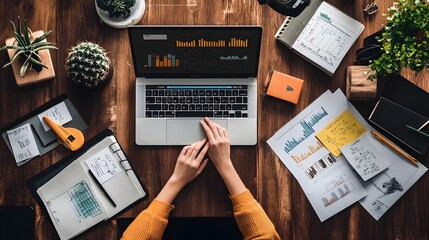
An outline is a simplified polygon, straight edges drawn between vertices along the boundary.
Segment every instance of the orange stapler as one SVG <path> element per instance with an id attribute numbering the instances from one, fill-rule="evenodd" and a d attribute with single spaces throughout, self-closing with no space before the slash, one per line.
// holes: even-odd
<path id="1" fill-rule="evenodd" d="M 79 149 L 83 146 L 84 141 L 84 137 L 83 133 L 79 130 L 74 128 L 65 128 L 51 120 L 49 117 L 44 116 L 43 119 L 49 126 L 57 136 L 59 140 L 59 142 L 63 144 L 65 146 L 72 151 L 75 151 Z"/>

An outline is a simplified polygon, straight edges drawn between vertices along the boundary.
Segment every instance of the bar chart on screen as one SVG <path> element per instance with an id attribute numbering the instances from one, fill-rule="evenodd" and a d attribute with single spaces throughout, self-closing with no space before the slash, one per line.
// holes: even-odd
<path id="1" fill-rule="evenodd" d="M 159 55 L 161 54 L 148 54 L 147 57 L 147 64 L 144 65 L 145 68 L 149 68 L 156 67 L 154 68 L 165 67 L 180 67 L 180 60 L 173 54 Z"/>

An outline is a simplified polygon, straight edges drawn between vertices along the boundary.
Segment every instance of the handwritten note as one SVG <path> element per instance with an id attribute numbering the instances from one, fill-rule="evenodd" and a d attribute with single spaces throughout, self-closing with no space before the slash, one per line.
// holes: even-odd
<path id="1" fill-rule="evenodd" d="M 11 146 L 16 162 L 18 163 L 34 157 L 40 154 L 30 125 L 29 123 L 9 131 L 7 133 Z"/>
<path id="2" fill-rule="evenodd" d="M 340 148 L 347 144 L 353 142 L 360 137 L 367 131 L 365 127 L 357 120 L 349 110 L 345 110 L 344 112 L 337 117 L 316 135 L 319 140 L 335 157 L 339 157 L 341 154 Z"/>
<path id="3" fill-rule="evenodd" d="M 39 120 L 40 120 L 45 131 L 51 130 L 50 129 L 50 128 L 45 122 L 43 119 L 44 115 L 48 117 L 56 123 L 60 125 L 62 125 L 71 121 L 72 117 L 65 103 L 63 102 L 60 103 L 45 111 L 38 115 Z"/>
<path id="4" fill-rule="evenodd" d="M 390 164 L 383 156 L 371 143 L 368 138 L 367 133 L 355 141 L 342 147 L 341 151 L 345 157 L 356 171 L 362 178 L 364 182 L 385 170 Z"/>
<path id="5" fill-rule="evenodd" d="M 107 181 L 122 171 L 117 161 L 114 157 L 113 155 L 108 148 L 104 149 L 85 161 L 85 162 L 97 179 L 101 184 Z"/>

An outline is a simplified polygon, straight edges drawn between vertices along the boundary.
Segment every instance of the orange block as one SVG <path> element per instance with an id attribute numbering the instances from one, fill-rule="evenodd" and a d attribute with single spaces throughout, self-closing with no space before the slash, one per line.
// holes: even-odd
<path id="1" fill-rule="evenodd" d="M 272 71 L 268 77 L 266 84 L 266 95 L 272 96 L 295 104 L 297 103 L 300 95 L 303 83 L 303 80 L 283 73 L 276 71 Z"/>

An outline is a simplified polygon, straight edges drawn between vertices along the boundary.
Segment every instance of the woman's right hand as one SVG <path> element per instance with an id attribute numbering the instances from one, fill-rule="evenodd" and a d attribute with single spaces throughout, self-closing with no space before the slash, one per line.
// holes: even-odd
<path id="1" fill-rule="evenodd" d="M 208 152 L 209 157 L 214 164 L 217 170 L 221 176 L 224 182 L 227 187 L 230 194 L 232 196 L 242 193 L 247 190 L 245 186 L 236 171 L 232 163 L 230 156 L 230 141 L 226 129 L 215 123 L 206 117 L 201 123 L 201 124 L 205 131 L 210 146 Z"/>
<path id="2" fill-rule="evenodd" d="M 224 167 L 228 167 L 232 163 L 230 157 L 230 141 L 226 129 L 217 124 L 213 122 L 207 117 L 201 122 L 201 124 L 205 132 L 210 146 L 208 152 L 209 157 L 219 171 L 223 170 Z"/>

